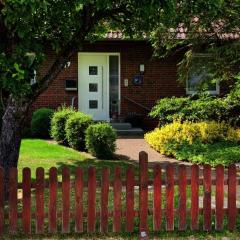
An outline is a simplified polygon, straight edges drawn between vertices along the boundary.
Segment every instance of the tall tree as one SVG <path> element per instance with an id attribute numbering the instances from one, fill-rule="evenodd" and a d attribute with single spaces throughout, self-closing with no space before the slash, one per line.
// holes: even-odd
<path id="1" fill-rule="evenodd" d="M 101 36 L 110 28 L 119 28 L 129 35 L 137 34 L 142 35 L 142 29 L 146 29 L 150 22 L 150 18 L 161 5 L 159 1 L 149 0 L 140 1 L 128 0 L 23 0 L 19 1 L 13 0 L 0 0 L 0 88 L 1 106 L 3 113 L 1 124 L 0 139 L 0 164 L 7 172 L 10 167 L 16 167 L 17 165 L 21 140 L 21 132 L 25 124 L 26 116 L 31 105 L 40 94 L 47 89 L 51 83 L 61 71 L 66 63 L 76 51 L 80 51 L 83 43 L 86 39 L 95 39 Z M 37 78 L 37 83 L 32 83 L 34 72 L 39 70 L 46 56 L 44 51 L 47 44 L 56 54 L 56 59 L 45 74 Z M 140 24 L 142 28 L 140 31 Z"/>

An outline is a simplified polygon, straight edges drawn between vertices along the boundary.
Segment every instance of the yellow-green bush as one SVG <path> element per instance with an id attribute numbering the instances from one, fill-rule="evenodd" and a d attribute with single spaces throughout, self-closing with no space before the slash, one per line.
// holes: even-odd
<path id="1" fill-rule="evenodd" d="M 178 121 L 175 121 L 172 123 L 164 126 L 146 134 L 145 135 L 145 140 L 156 150 L 163 154 L 170 155 L 175 155 L 176 150 L 179 146 L 183 144 L 187 144 L 191 145 L 193 142 L 206 143 L 212 143 L 220 141 L 225 141 L 240 142 L 240 131 L 238 128 L 237 130 L 233 128 L 229 125 L 224 122 L 220 123 L 212 121 L 207 122 L 207 121 L 195 123 L 191 122 L 186 122 L 182 123 Z"/>

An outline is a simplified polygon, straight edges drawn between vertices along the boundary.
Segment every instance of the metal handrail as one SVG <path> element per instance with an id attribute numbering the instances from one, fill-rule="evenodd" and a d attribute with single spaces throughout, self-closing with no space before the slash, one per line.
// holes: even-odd
<path id="1" fill-rule="evenodd" d="M 150 110 L 151 112 L 151 109 L 147 107 L 142 104 L 141 104 L 130 98 L 125 96 L 123 96 L 123 98 L 131 102 L 140 107 L 149 112 Z"/>

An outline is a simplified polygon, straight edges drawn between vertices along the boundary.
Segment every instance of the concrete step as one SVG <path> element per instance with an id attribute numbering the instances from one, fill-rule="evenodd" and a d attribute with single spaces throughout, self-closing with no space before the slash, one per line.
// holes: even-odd
<path id="1" fill-rule="evenodd" d="M 113 128 L 117 130 L 128 130 L 132 129 L 132 127 L 130 123 L 110 123 Z"/>
<path id="2" fill-rule="evenodd" d="M 132 129 L 117 130 L 116 131 L 118 136 L 142 136 L 144 135 L 144 131 L 140 128 L 130 128 Z"/>

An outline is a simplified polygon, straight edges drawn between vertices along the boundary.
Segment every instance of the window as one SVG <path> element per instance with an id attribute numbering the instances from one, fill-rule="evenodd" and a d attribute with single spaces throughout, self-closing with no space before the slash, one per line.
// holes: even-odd
<path id="1" fill-rule="evenodd" d="M 98 75 L 98 67 L 96 66 L 89 66 L 89 75 Z"/>
<path id="2" fill-rule="evenodd" d="M 96 83 L 90 83 L 89 86 L 89 92 L 97 92 L 98 90 L 98 84 Z"/>
<path id="3" fill-rule="evenodd" d="M 209 61 L 213 60 L 210 57 L 203 54 L 197 54 L 197 55 L 193 57 L 192 64 L 190 68 L 188 77 L 186 85 L 186 90 L 187 94 L 193 94 L 199 91 L 203 91 L 207 92 L 211 94 L 219 94 L 220 91 L 219 82 L 212 82 L 213 76 L 209 73 L 208 72 L 206 66 L 204 66 L 204 61 Z"/>
<path id="4" fill-rule="evenodd" d="M 96 100 L 89 100 L 89 109 L 97 109 L 98 107 L 98 101 Z"/>
<path id="5" fill-rule="evenodd" d="M 114 114 L 118 113 L 119 105 L 119 56 L 115 56 L 111 55 L 113 56 L 109 56 L 109 78 L 110 102 L 110 116 L 112 116 Z"/>

